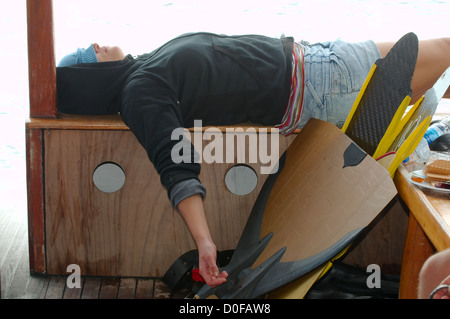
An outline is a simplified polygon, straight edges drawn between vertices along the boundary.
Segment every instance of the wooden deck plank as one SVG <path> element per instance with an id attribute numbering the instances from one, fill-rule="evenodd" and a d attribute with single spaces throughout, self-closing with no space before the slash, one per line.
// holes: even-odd
<path id="1" fill-rule="evenodd" d="M 88 277 L 84 278 L 84 283 L 82 291 L 81 299 L 99 299 L 100 294 L 101 282 L 101 278 L 95 277 Z"/>
<path id="2" fill-rule="evenodd" d="M 15 241 L 20 242 L 17 251 L 9 251 L 10 256 L 7 256 L 7 263 L 11 265 L 11 269 L 12 271 L 10 281 L 9 279 L 10 284 L 8 288 L 8 293 L 7 297 L 12 299 L 24 298 L 27 294 L 27 290 L 30 280 L 29 272 L 28 267 L 28 245 L 25 227 L 19 227 L 19 228 L 15 237 Z M 12 245 L 12 246 L 14 250 L 15 245 Z"/>
<path id="3" fill-rule="evenodd" d="M 51 277 L 49 283 L 44 299 L 62 299 L 63 297 L 66 284 L 66 278 L 60 277 Z"/>
<path id="4" fill-rule="evenodd" d="M 160 280 L 155 280 L 154 291 L 154 298 L 157 299 L 170 299 L 171 297 L 171 293 L 169 288 L 165 283 Z"/>
<path id="5" fill-rule="evenodd" d="M 136 279 L 134 278 L 121 278 L 120 281 L 118 295 L 118 299 L 134 299 L 136 290 L 136 284 L 137 286 Z"/>
<path id="6" fill-rule="evenodd" d="M 67 285 L 65 291 L 64 289 L 64 294 L 62 298 L 65 299 L 79 299 L 81 298 L 81 294 L 82 290 L 81 288 L 68 288 Z"/>
<path id="7" fill-rule="evenodd" d="M 138 279 L 137 282 L 136 292 L 135 299 L 153 299 L 154 295 L 154 280 L 150 279 Z"/>
<path id="8" fill-rule="evenodd" d="M 21 275 L 16 276 L 16 271 L 20 264 L 21 257 L 21 253 L 27 246 L 27 238 L 23 235 L 26 230 L 24 226 L 25 225 L 12 223 L 6 232 L 7 235 L 11 236 L 9 242 L 9 247 L 3 247 L 2 252 L 3 260 L 1 264 L 2 274 L 2 284 L 8 291 L 5 295 L 11 295 L 11 298 L 18 298 L 23 289 L 19 286 L 23 286 L 27 283 Z"/>
<path id="9" fill-rule="evenodd" d="M 119 278 L 103 278 L 100 292 L 99 299 L 117 299 L 120 280 Z"/>
<path id="10" fill-rule="evenodd" d="M 81 297 L 82 289 L 83 291 L 84 280 L 82 279 L 80 283 L 81 283 L 81 286 L 79 287 L 74 287 L 72 288 L 67 286 L 67 278 L 64 277 L 66 281 L 63 297 L 61 298 L 66 299 L 80 299 Z"/>
<path id="11" fill-rule="evenodd" d="M 44 299 L 49 285 L 50 279 L 49 277 L 31 276 L 29 278 L 29 282 L 27 286 L 25 294 L 24 299 Z"/>
<path id="12" fill-rule="evenodd" d="M 13 242 L 18 229 L 19 229 L 21 223 L 17 219 L 10 217 L 8 213 L 4 213 L 0 212 L 0 215 L 5 215 L 5 217 L 0 220 L 0 265 L 2 265 L 6 259 L 8 251 L 10 250 L 11 245 Z"/>

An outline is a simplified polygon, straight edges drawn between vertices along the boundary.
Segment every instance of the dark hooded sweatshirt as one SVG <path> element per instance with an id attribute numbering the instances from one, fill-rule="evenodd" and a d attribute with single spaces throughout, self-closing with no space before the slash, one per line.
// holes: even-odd
<path id="1" fill-rule="evenodd" d="M 194 120 L 202 120 L 203 126 L 216 125 L 230 125 L 245 122 L 251 122 L 263 125 L 275 125 L 280 123 L 288 102 L 291 77 L 293 38 L 276 39 L 257 35 L 233 36 L 224 36 L 207 33 L 196 33 L 181 36 L 170 41 L 156 50 L 135 59 L 130 56 L 121 61 L 79 65 L 57 68 L 58 110 L 63 113 L 91 115 L 120 113 L 124 121 L 144 147 L 150 159 L 161 177 L 161 181 L 175 205 L 183 198 L 200 192 L 198 177 L 200 169 L 199 163 L 173 163 L 171 156 L 172 148 L 180 141 L 171 139 L 173 131 L 178 128 L 194 126 Z"/>

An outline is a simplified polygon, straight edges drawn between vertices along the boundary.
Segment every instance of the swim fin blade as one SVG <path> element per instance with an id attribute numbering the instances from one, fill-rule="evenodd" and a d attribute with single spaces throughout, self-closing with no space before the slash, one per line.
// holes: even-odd
<path id="1" fill-rule="evenodd" d="M 301 131 L 280 159 L 279 169 L 275 174 L 269 175 L 256 201 L 230 262 L 224 269 L 232 273 L 226 283 L 212 290 L 208 287 L 203 287 L 198 294 L 200 298 L 215 296 L 222 298 L 257 298 L 326 266 L 332 260 L 349 246 L 361 232 L 383 209 L 397 193 L 394 184 L 387 171 L 361 149 L 333 124 L 312 118 Z"/>
<path id="2" fill-rule="evenodd" d="M 386 147 L 386 141 L 382 141 L 383 137 L 388 136 L 394 132 L 397 124 L 400 122 L 403 113 L 399 108 L 404 110 L 411 99 L 412 93 L 411 82 L 417 60 L 418 52 L 418 37 L 413 33 L 408 33 L 400 39 L 396 43 L 384 58 L 377 60 L 368 75 L 361 91 L 353 106 L 351 111 L 342 129 L 352 140 L 371 156 L 377 155 L 375 153 L 383 153 L 382 149 L 377 151 L 380 144 L 382 148 Z"/>

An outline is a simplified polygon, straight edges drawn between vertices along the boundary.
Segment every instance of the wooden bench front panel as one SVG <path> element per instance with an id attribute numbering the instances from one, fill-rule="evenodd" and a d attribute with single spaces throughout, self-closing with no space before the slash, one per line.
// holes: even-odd
<path id="1" fill-rule="evenodd" d="M 67 265 L 75 264 L 79 265 L 83 275 L 104 276 L 130 276 L 161 277 L 170 266 L 179 256 L 196 247 L 179 213 L 172 208 L 166 192 L 160 183 L 160 178 L 147 156 L 145 151 L 130 131 L 106 130 L 67 130 L 49 129 L 44 131 L 45 211 L 46 269 L 48 274 L 66 274 Z M 225 186 L 224 177 L 227 171 L 235 164 L 219 163 L 207 164 L 203 163 L 200 178 L 207 189 L 207 196 L 204 203 L 205 210 L 212 235 L 219 250 L 234 249 L 239 239 L 255 200 L 267 176 L 259 174 L 259 164 L 249 164 L 258 174 L 258 184 L 253 192 L 245 196 L 234 195 Z M 112 162 L 118 164 L 125 171 L 126 179 L 123 188 L 114 193 L 103 193 L 93 184 L 93 172 L 101 163 Z M 293 138 L 280 137 L 280 156 Z"/>

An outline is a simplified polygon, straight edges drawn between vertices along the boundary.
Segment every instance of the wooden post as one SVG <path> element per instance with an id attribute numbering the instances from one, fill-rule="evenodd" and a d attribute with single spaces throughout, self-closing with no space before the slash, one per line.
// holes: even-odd
<path id="1" fill-rule="evenodd" d="M 52 0 L 27 0 L 28 46 L 29 82 L 30 118 L 57 118 L 56 95 L 56 71 L 54 51 L 53 9 Z M 30 129 L 27 124 L 26 132 L 27 182 L 28 205 L 30 273 L 45 273 L 46 269 L 45 260 L 44 233 L 44 190 L 42 129 Z"/>
<path id="2" fill-rule="evenodd" d="M 54 51 L 53 9 L 52 0 L 27 0 L 28 43 L 29 79 L 30 109 L 30 118 L 57 118 L 56 97 L 56 69 Z"/>
<path id="3" fill-rule="evenodd" d="M 28 214 L 29 257 L 30 268 L 30 272 L 34 274 L 42 274 L 46 272 L 45 253 L 44 213 L 44 186 L 43 173 L 44 175 L 42 150 L 43 146 L 42 130 L 38 129 L 31 129 L 27 127 L 26 132 L 26 142 L 27 146 L 26 155 L 27 177 Z"/>

